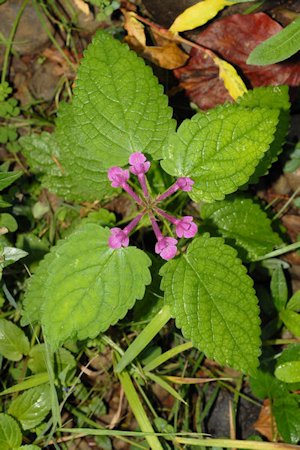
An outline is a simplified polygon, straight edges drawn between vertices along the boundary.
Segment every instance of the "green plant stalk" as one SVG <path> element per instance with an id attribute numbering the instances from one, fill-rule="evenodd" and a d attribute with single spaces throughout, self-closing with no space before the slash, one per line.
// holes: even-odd
<path id="1" fill-rule="evenodd" d="M 47 372 L 42 372 L 27 378 L 27 379 L 16 385 L 10 387 L 6 389 L 0 393 L 0 396 L 5 395 L 11 394 L 25 390 L 35 387 L 36 387 L 49 382 L 49 376 Z"/>
<path id="2" fill-rule="evenodd" d="M 159 385 L 164 389 L 171 395 L 182 403 L 187 404 L 187 403 L 173 387 L 166 381 L 162 378 L 150 372 L 144 374 L 148 377 L 151 380 Z"/>
<path id="3" fill-rule="evenodd" d="M 8 68 L 9 61 L 9 57 L 15 34 L 20 20 L 25 8 L 29 1 L 30 0 L 24 0 L 21 5 L 19 10 L 14 21 L 7 41 L 5 53 L 1 78 L 1 83 L 4 83 L 6 76 Z"/>
<path id="4" fill-rule="evenodd" d="M 159 332 L 167 322 L 171 319 L 170 310 L 169 306 L 165 305 L 159 312 L 150 322 L 128 348 L 118 363 L 115 370 L 117 374 L 118 373 L 125 369 L 127 365 L 135 359 L 137 355 L 141 353 L 152 340 Z"/>
<path id="5" fill-rule="evenodd" d="M 148 363 L 143 369 L 144 371 L 149 372 L 153 370 L 168 360 L 172 358 L 178 354 L 189 349 L 193 347 L 193 346 L 192 342 L 188 342 L 183 344 L 179 345 L 160 355 Z"/>
<path id="6" fill-rule="evenodd" d="M 154 430 L 152 426 L 145 410 L 136 391 L 132 381 L 129 375 L 126 371 L 122 371 L 122 372 L 118 374 L 121 384 L 129 404 L 138 423 L 140 427 L 143 432 L 149 432 L 154 434 L 152 435 L 146 435 L 145 437 L 149 445 L 152 450 L 163 450 L 163 448 L 154 432 Z"/>
<path id="7" fill-rule="evenodd" d="M 288 207 L 292 202 L 296 196 L 297 196 L 300 191 L 300 185 L 291 196 L 288 200 L 283 206 L 277 213 L 273 218 L 272 220 L 275 220 L 281 216 L 281 215 Z"/>
<path id="8" fill-rule="evenodd" d="M 176 436 L 175 442 L 185 444 L 192 446 L 198 446 L 222 448 L 231 448 L 261 450 L 300 450 L 300 446 L 296 445 L 282 443 L 262 442 L 246 440 L 217 439 L 205 438 L 189 438 L 179 437 L 180 435 L 191 436 L 199 435 L 199 433 L 182 432 L 174 434 Z M 115 430 L 94 430 L 86 428 L 62 428 L 58 431 L 66 433 L 72 433 L 76 434 L 83 433 L 87 436 L 103 436 L 105 435 L 116 436 L 147 437 L 152 436 L 153 432 L 139 432 Z M 155 433 L 155 436 L 169 436 L 174 433 Z M 161 447 L 156 447 L 157 450 L 161 449 Z"/>
<path id="9" fill-rule="evenodd" d="M 63 58 L 68 64 L 72 70 L 76 70 L 76 67 L 63 51 L 61 47 L 59 45 L 56 40 L 53 36 L 46 23 L 44 18 L 39 9 L 39 6 L 36 0 L 33 0 L 33 5 L 38 18 L 40 20 L 41 24 L 49 38 L 54 46 L 58 51 Z"/>
<path id="10" fill-rule="evenodd" d="M 62 425 L 61 420 L 60 409 L 56 390 L 55 385 L 55 376 L 51 359 L 51 348 L 44 335 L 45 348 L 46 352 L 45 357 L 46 366 L 48 374 L 50 384 L 51 402 L 53 429 L 54 430 L 57 425 L 61 427 Z"/>
<path id="11" fill-rule="evenodd" d="M 205 447 L 225 448 L 229 448 L 261 450 L 299 450 L 299 446 L 281 443 L 273 443 L 253 441 L 248 441 L 225 439 L 204 439 L 182 438 L 176 438 L 176 442 L 187 445 L 192 446 L 197 446 L 201 445 Z"/>
<path id="12" fill-rule="evenodd" d="M 65 407 L 69 412 L 82 420 L 88 425 L 95 428 L 100 430 L 104 430 L 104 427 L 100 425 L 96 422 L 86 416 L 86 414 L 78 410 L 74 407 L 67 404 L 66 403 Z M 122 436 L 118 437 L 124 442 L 128 443 L 137 447 L 138 448 L 145 449 L 145 447 Z"/>
<path id="13" fill-rule="evenodd" d="M 286 253 L 296 250 L 300 247 L 300 242 L 296 242 L 292 244 L 291 244 L 273 251 L 265 255 L 254 260 L 252 261 L 255 262 L 262 261 L 266 259 L 272 258 Z"/>

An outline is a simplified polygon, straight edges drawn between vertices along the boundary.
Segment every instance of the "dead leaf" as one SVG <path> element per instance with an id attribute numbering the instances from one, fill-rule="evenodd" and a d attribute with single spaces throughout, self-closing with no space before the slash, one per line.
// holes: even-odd
<path id="1" fill-rule="evenodd" d="M 264 13 L 245 15 L 236 14 L 214 22 L 205 29 L 195 40 L 198 44 L 209 49 L 234 66 L 242 76 L 243 80 L 247 81 L 250 87 L 286 84 L 292 86 L 298 86 L 300 82 L 300 65 L 299 58 L 294 58 L 281 63 L 264 66 L 247 65 L 246 61 L 250 53 L 258 44 L 282 29 L 280 25 Z M 232 99 L 224 85 L 223 80 L 219 79 L 219 69 L 212 57 L 203 50 L 193 48 L 187 65 L 174 71 L 175 75 L 180 81 L 180 86 L 184 88 L 191 100 L 203 109 L 209 109 Z"/>
<path id="2" fill-rule="evenodd" d="M 242 95 L 248 91 L 243 81 L 233 66 L 227 62 L 217 57 L 214 57 L 213 60 L 219 68 L 219 78 L 223 79 L 224 85 L 231 97 L 235 100 Z"/>
<path id="3" fill-rule="evenodd" d="M 254 429 L 260 433 L 264 436 L 270 441 L 272 441 L 275 434 L 277 434 L 276 424 L 272 415 L 271 408 L 270 400 L 266 399 L 263 403 L 259 416 L 257 420 L 253 425 Z"/>
<path id="4" fill-rule="evenodd" d="M 122 12 L 124 16 L 125 21 L 124 23 L 124 27 L 128 34 L 128 37 L 133 38 L 143 47 L 147 46 L 146 45 L 146 38 L 145 34 L 144 25 L 136 19 L 135 14 L 134 12 L 130 12 L 122 9 Z M 130 40 L 127 41 L 130 43 Z"/>
<path id="5" fill-rule="evenodd" d="M 143 55 L 150 60 L 155 64 L 163 68 L 170 70 L 183 66 L 190 56 L 180 50 L 180 49 L 176 44 L 172 42 L 162 47 L 153 46 L 147 46 L 144 51 Z"/>
<path id="6" fill-rule="evenodd" d="M 166 37 L 166 38 L 160 36 L 158 40 L 161 45 L 155 46 L 146 46 L 146 39 L 144 27 L 136 18 L 135 12 L 122 11 L 125 18 L 124 28 L 125 28 L 128 34 L 125 39 L 129 46 L 143 57 L 149 60 L 160 67 L 170 70 L 183 66 L 190 57 L 178 47 L 176 43 Z M 153 34 L 154 40 L 159 36 L 154 30 Z"/>
<path id="7" fill-rule="evenodd" d="M 181 32 L 193 29 L 203 25 L 213 18 L 223 9 L 227 6 L 235 3 L 234 1 L 220 0 L 204 0 L 188 8 L 176 18 L 169 30 L 175 33 L 176 32 Z"/>

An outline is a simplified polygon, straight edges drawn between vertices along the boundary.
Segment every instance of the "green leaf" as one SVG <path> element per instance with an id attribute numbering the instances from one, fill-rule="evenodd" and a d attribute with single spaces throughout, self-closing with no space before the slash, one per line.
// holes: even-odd
<path id="1" fill-rule="evenodd" d="M 0 319 L 0 353 L 6 358 L 12 361 L 19 361 L 22 357 L 24 355 L 28 354 L 29 350 L 29 342 L 26 336 L 23 331 L 17 326 L 13 323 L 5 319 Z"/>
<path id="2" fill-rule="evenodd" d="M 258 369 L 255 375 L 250 378 L 251 389 L 254 395 L 261 399 L 265 399 L 267 397 L 272 399 L 279 396 L 285 396 L 288 392 L 285 385 L 270 373 L 262 370 L 263 369 Z"/>
<path id="3" fill-rule="evenodd" d="M 165 264 L 161 270 L 162 278 L 162 288 L 165 292 L 165 301 L 170 306 L 172 315 L 176 320 L 177 326 L 182 329 L 183 335 L 192 341 L 195 346 L 205 352 L 207 356 L 215 359 L 221 364 L 226 364 L 246 372 L 251 372 L 257 367 L 258 363 L 260 340 L 259 314 L 256 297 L 252 286 L 254 282 L 246 275 L 246 270 L 236 256 L 236 251 L 225 244 L 222 238 L 210 238 L 207 234 L 194 240 L 188 249 L 187 254 Z"/>
<path id="4" fill-rule="evenodd" d="M 55 253 L 60 245 L 63 245 L 65 241 L 61 239 L 55 247 L 52 247 L 50 253 L 48 253 L 40 263 L 34 275 L 29 279 L 28 283 L 28 287 L 25 294 L 23 305 L 24 309 L 23 312 L 23 316 L 21 320 L 21 325 L 24 326 L 38 322 L 42 319 L 40 313 L 43 301 L 45 295 L 44 284 L 48 276 L 48 269 L 51 263 L 56 257 L 56 253 Z"/>
<path id="5" fill-rule="evenodd" d="M 22 391 L 22 390 L 26 390 L 49 382 L 49 377 L 48 372 L 43 372 L 45 373 L 39 373 L 30 377 L 27 378 L 17 384 L 6 389 L 0 393 L 1 396 L 10 394 Z"/>
<path id="6" fill-rule="evenodd" d="M 25 321 L 31 320 L 31 312 L 36 320 L 41 320 L 48 340 L 54 349 L 69 338 L 77 337 L 78 339 L 93 338 L 121 319 L 134 304 L 136 300 L 143 297 L 146 285 L 150 283 L 151 279 L 148 267 L 151 262 L 144 252 L 133 247 L 112 250 L 108 246 L 109 230 L 94 224 L 86 223 L 57 246 L 53 248 L 33 277 L 28 290 L 24 304 L 25 308 Z"/>
<path id="7" fill-rule="evenodd" d="M 42 386 L 36 387 L 28 390 L 20 395 L 15 399 L 11 403 L 9 407 L 8 412 L 18 420 L 21 424 L 24 430 L 31 429 L 33 428 L 42 422 L 50 410 L 51 408 L 50 393 L 50 389 L 49 385 L 44 385 Z"/>
<path id="8" fill-rule="evenodd" d="M 32 444 L 28 444 L 30 445 L 24 445 L 18 448 L 18 450 L 40 450 L 40 447 L 36 445 Z"/>
<path id="9" fill-rule="evenodd" d="M 177 133 L 171 134 L 164 152 L 164 159 L 161 164 L 164 170 L 173 176 L 187 176 L 192 178 L 195 183 L 190 194 L 191 198 L 196 201 L 203 200 L 209 202 L 223 199 L 225 195 L 236 191 L 241 185 L 245 184 L 253 173 L 258 163 L 268 149 L 273 139 L 277 124 L 279 111 L 262 108 L 249 109 L 234 105 L 227 105 L 216 108 L 205 113 L 198 113 L 190 120 L 185 120 L 178 129 Z"/>
<path id="10" fill-rule="evenodd" d="M 284 172 L 295 172 L 300 166 L 300 143 L 298 143 L 292 153 L 289 155 L 290 159 L 291 160 L 287 161 L 283 168 Z"/>
<path id="11" fill-rule="evenodd" d="M 94 173 L 89 180 L 81 183 L 81 175 L 82 169 L 74 168 L 70 161 L 72 159 L 76 159 L 75 154 L 70 158 L 65 145 L 59 146 L 56 135 L 45 132 L 39 135 L 35 134 L 23 137 L 19 140 L 22 147 L 22 151 L 26 157 L 27 161 L 33 172 L 39 176 L 43 187 L 47 187 L 51 191 L 55 192 L 62 197 L 71 200 L 83 200 L 104 198 L 107 195 L 112 195 L 113 191 L 107 177 L 107 169 L 103 169 L 100 164 L 96 167 L 94 162 L 86 160 L 84 164 L 94 166 Z M 79 152 L 83 155 L 86 151 L 77 143 L 73 143 L 73 150 Z M 95 190 L 91 198 L 92 189 Z M 71 105 L 68 105 L 71 114 Z"/>
<path id="12" fill-rule="evenodd" d="M 45 344 L 40 344 L 33 346 L 29 353 L 28 368 L 34 373 L 39 373 L 47 371 L 46 358 L 46 353 Z M 76 361 L 72 354 L 66 348 L 60 347 L 55 355 L 52 354 L 52 365 L 55 369 L 58 375 L 66 369 L 71 370 L 76 367 Z"/>
<path id="13" fill-rule="evenodd" d="M 163 93 L 163 87 L 159 85 L 149 66 L 132 51 L 105 32 L 99 30 L 87 50 L 79 69 L 72 104 L 60 106 L 55 136 L 44 135 L 40 144 L 38 136 L 21 141 L 33 170 L 42 174 L 43 184 L 67 199 L 85 201 L 98 200 L 110 192 L 106 171 L 110 166 L 127 164 L 129 155 L 133 152 L 141 151 L 151 154 L 155 159 L 162 155 L 162 148 L 169 133 L 175 129 L 175 121 L 171 118 L 172 111 L 167 104 L 167 98 Z M 43 147 L 43 152 L 38 150 Z"/>
<path id="14" fill-rule="evenodd" d="M 288 362 L 278 365 L 275 371 L 275 376 L 280 380 L 286 383 L 293 383 L 300 382 L 300 360 L 298 361 L 292 361 Z"/>
<path id="15" fill-rule="evenodd" d="M 279 110 L 279 117 L 274 138 L 269 148 L 259 162 L 254 172 L 248 181 L 248 184 L 256 184 L 261 176 L 263 176 L 268 173 L 268 171 L 274 162 L 278 160 L 278 155 L 282 152 L 283 146 L 289 127 L 289 111 L 290 107 L 289 94 L 289 87 L 284 85 L 282 86 L 275 86 L 261 87 L 250 90 L 245 94 L 239 98 L 237 102 L 241 106 L 249 108 L 253 108 L 257 107 L 266 108 L 270 110 Z"/>
<path id="16" fill-rule="evenodd" d="M 14 217 L 10 214 L 6 213 L 1 213 L 0 216 L 0 227 L 2 228 L 6 228 L 9 232 L 13 232 L 17 230 L 18 226 L 17 222 Z"/>
<path id="17" fill-rule="evenodd" d="M 0 191 L 4 189 L 10 185 L 19 178 L 22 174 L 22 172 L 21 171 L 17 171 L 15 172 L 0 172 Z"/>
<path id="18" fill-rule="evenodd" d="M 1 450 L 14 450 L 20 446 L 22 441 L 22 437 L 20 429 L 17 423 L 13 418 L 6 414 L 0 413 L 0 446 Z"/>
<path id="19" fill-rule="evenodd" d="M 229 198 L 222 201 L 211 204 L 204 204 L 201 209 L 201 214 L 202 218 L 216 226 L 223 237 L 236 241 L 236 244 L 247 251 L 249 259 L 255 259 L 263 255 L 272 251 L 274 247 L 280 245 L 282 242 L 278 235 L 272 229 L 270 220 L 260 206 L 249 199 L 238 197 L 236 198 Z"/>
<path id="20" fill-rule="evenodd" d="M 280 312 L 280 318 L 284 323 L 288 330 L 296 336 L 300 336 L 300 314 L 297 313 L 293 311 L 286 309 Z"/>
<path id="21" fill-rule="evenodd" d="M 299 17 L 279 32 L 257 46 L 250 54 L 247 60 L 247 64 L 252 65 L 265 66 L 263 65 L 273 64 L 284 60 L 295 54 L 296 52 L 300 50 L 300 17 Z"/>
<path id="22" fill-rule="evenodd" d="M 298 402 L 296 396 L 290 394 L 289 394 L 275 398 L 272 408 L 272 410 L 276 420 L 278 430 L 284 441 L 290 443 L 295 444 L 299 441 L 300 437 L 300 410 Z"/>
<path id="23" fill-rule="evenodd" d="M 290 299 L 287 305 L 287 309 L 289 309 L 296 312 L 300 312 L 300 290 L 296 292 L 295 292 L 293 296 Z"/>
<path id="24" fill-rule="evenodd" d="M 278 312 L 279 312 L 285 308 L 287 302 L 288 296 L 288 289 L 285 276 L 283 270 L 281 266 L 279 266 L 273 271 L 271 281 L 271 290 L 273 301 Z"/>
<path id="25" fill-rule="evenodd" d="M 14 247 L 4 247 L 1 255 L 0 256 L 0 264 L 4 267 L 5 267 L 12 264 L 17 261 L 27 256 L 29 254 L 25 251 Z M 1 260 L 3 257 L 4 261 L 2 263 Z"/>
<path id="26" fill-rule="evenodd" d="M 287 383 L 294 383 L 288 386 L 290 390 L 298 390 L 300 385 L 300 366 L 299 368 L 300 360 L 300 344 L 293 344 L 285 348 L 279 357 L 277 361 L 277 365 L 275 373 L 276 377 L 281 380 Z"/>

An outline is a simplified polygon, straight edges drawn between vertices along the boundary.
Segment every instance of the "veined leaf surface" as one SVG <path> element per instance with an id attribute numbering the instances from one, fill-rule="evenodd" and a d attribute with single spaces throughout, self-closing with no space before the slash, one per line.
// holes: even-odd
<path id="1" fill-rule="evenodd" d="M 238 246 L 246 250 L 250 259 L 255 259 L 267 253 L 272 251 L 275 246 L 279 246 L 282 242 L 278 234 L 273 231 L 271 225 L 271 221 L 260 207 L 250 199 L 239 197 L 235 198 L 229 198 L 219 202 L 215 202 L 211 204 L 204 204 L 201 209 L 201 214 L 203 218 L 213 223 L 217 228 L 223 237 L 235 240 Z"/>
<path id="2" fill-rule="evenodd" d="M 78 339 L 93 338 L 121 319 L 134 304 L 136 300 L 143 297 L 146 285 L 150 284 L 151 278 L 148 267 L 151 263 L 147 255 L 134 247 L 130 247 L 113 250 L 108 247 L 109 230 L 95 224 L 87 223 L 52 250 L 47 264 L 42 262 L 41 272 L 34 275 L 32 281 L 33 287 L 29 288 L 25 303 L 25 312 L 26 320 L 30 319 L 29 311 L 33 310 L 36 318 L 42 322 L 45 334 L 54 349 L 70 337 L 77 337 Z M 37 306 L 38 298 L 41 306 Z"/>
<path id="3" fill-rule="evenodd" d="M 226 364 L 249 373 L 257 367 L 260 350 L 260 322 L 257 302 L 251 278 L 246 274 L 246 270 L 236 256 L 236 251 L 225 244 L 222 238 L 211 238 L 206 234 L 192 242 L 186 254 L 165 264 L 161 270 L 162 280 L 162 288 L 165 293 L 165 301 L 170 306 L 172 315 L 176 320 L 177 326 L 182 329 L 183 335 L 208 356 L 215 359 L 221 364 Z"/>
<path id="4" fill-rule="evenodd" d="M 238 187 L 246 183 L 254 171 L 256 166 L 267 150 L 273 139 L 278 119 L 279 111 L 262 108 L 255 108 L 251 110 L 235 105 L 226 105 L 204 113 L 197 113 L 191 120 L 187 119 L 181 125 L 176 133 L 171 134 L 165 149 L 164 158 L 161 164 L 165 171 L 172 175 L 192 178 L 195 183 L 190 194 L 191 198 L 196 201 L 203 200 L 209 202 L 223 199 L 225 195 L 236 191 Z"/>
<path id="5" fill-rule="evenodd" d="M 46 135 L 27 137 L 21 142 L 33 171 L 42 174 L 43 184 L 65 198 L 78 201 L 90 201 L 101 198 L 110 191 L 106 172 L 111 166 L 127 164 L 130 153 L 141 151 L 151 154 L 156 159 L 161 156 L 163 146 L 169 133 L 175 129 L 175 122 L 172 118 L 172 110 L 168 106 L 168 100 L 152 71 L 135 53 L 105 32 L 99 31 L 86 51 L 78 72 L 72 105 L 60 105 L 57 123 L 57 128 L 53 136 Z"/>

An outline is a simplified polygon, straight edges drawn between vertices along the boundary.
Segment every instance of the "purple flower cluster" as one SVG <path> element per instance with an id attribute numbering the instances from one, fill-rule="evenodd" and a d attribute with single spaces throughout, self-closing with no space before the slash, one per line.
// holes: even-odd
<path id="1" fill-rule="evenodd" d="M 143 153 L 137 152 L 131 155 L 129 159 L 129 171 L 116 166 L 109 169 L 108 173 L 108 177 L 111 182 L 112 187 L 120 187 L 126 191 L 136 202 L 142 209 L 141 213 L 136 217 L 123 229 L 116 227 L 112 228 L 108 243 L 111 248 L 115 249 L 129 246 L 129 235 L 139 222 L 144 215 L 148 213 L 157 241 L 154 251 L 166 260 L 172 259 L 176 255 L 178 239 L 168 236 L 163 236 L 157 222 L 156 216 L 160 216 L 166 219 L 174 225 L 176 234 L 178 238 L 191 238 L 195 236 L 198 230 L 197 226 L 194 222 L 192 216 L 185 216 L 179 219 L 169 214 L 158 207 L 159 203 L 179 190 L 187 192 L 191 191 L 194 183 L 192 179 L 187 177 L 178 178 L 176 182 L 162 194 L 155 199 L 151 199 L 147 185 L 146 174 L 150 167 L 150 163 Z M 136 194 L 128 183 L 128 182 L 131 173 L 137 176 L 143 192 L 143 198 Z"/>

